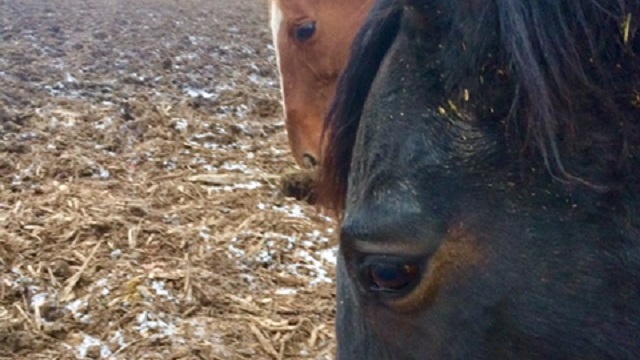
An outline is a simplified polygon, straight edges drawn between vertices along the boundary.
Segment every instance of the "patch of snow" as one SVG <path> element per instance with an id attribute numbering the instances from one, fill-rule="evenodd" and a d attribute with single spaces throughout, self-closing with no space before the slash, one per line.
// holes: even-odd
<path id="1" fill-rule="evenodd" d="M 93 176 L 94 177 L 104 180 L 109 179 L 110 177 L 110 171 L 102 167 L 99 167 L 98 169 L 98 173 Z"/>
<path id="2" fill-rule="evenodd" d="M 104 278 L 102 278 L 91 285 L 90 290 L 90 291 L 95 288 L 100 288 L 100 294 L 104 296 L 105 296 L 109 295 L 111 291 L 111 287 L 109 284 L 108 279 Z M 113 257 L 113 253 L 117 251 L 121 254 L 122 252 L 121 250 L 117 249 L 112 252 Z"/>
<path id="3" fill-rule="evenodd" d="M 276 295 L 295 295 L 297 292 L 297 290 L 292 288 L 277 288 L 275 292 Z"/>
<path id="4" fill-rule="evenodd" d="M 154 290 L 156 294 L 156 295 L 161 296 L 169 300 L 175 300 L 175 299 L 165 287 L 165 283 L 161 281 L 153 281 L 151 285 L 153 286 L 151 286 Z"/>
<path id="5" fill-rule="evenodd" d="M 160 318 L 161 316 L 158 315 L 145 310 L 137 316 L 138 325 L 134 327 L 143 335 L 147 334 L 154 330 L 158 335 L 165 336 L 173 336 L 177 334 L 176 326 L 171 322 L 167 322 Z"/>
<path id="6" fill-rule="evenodd" d="M 235 171 L 239 171 L 245 174 L 257 174 L 262 172 L 261 170 L 248 167 L 247 165 L 243 163 L 231 162 L 227 162 L 220 167 L 220 168 L 224 170 Z"/>
<path id="7" fill-rule="evenodd" d="M 203 240 L 209 240 L 211 237 L 210 229 L 208 227 L 204 227 L 204 226 L 200 228 L 199 235 Z"/>
<path id="8" fill-rule="evenodd" d="M 264 185 L 263 184 L 257 181 L 251 181 L 247 183 L 241 183 L 214 188 L 210 188 L 213 189 L 219 189 L 224 192 L 229 192 L 235 190 L 254 190 L 262 187 Z"/>
<path id="9" fill-rule="evenodd" d="M 193 53 L 182 54 L 175 57 L 175 61 L 178 62 L 180 62 L 184 60 L 193 60 L 198 58 L 200 56 L 196 53 L 195 53 L 191 52 Z"/>
<path id="10" fill-rule="evenodd" d="M 332 248 L 321 250 L 319 252 L 320 258 L 324 261 L 334 266 L 337 264 L 337 258 L 338 248 L 337 246 Z"/>
<path id="11" fill-rule="evenodd" d="M 174 160 L 165 160 L 163 163 L 165 169 L 168 170 L 176 170 L 177 168 L 177 162 Z"/>
<path id="12" fill-rule="evenodd" d="M 287 266 L 289 272 L 295 275 L 299 275 L 299 268 L 306 269 L 310 273 L 307 275 L 315 276 L 308 285 L 314 286 L 322 282 L 328 283 L 332 283 L 334 281 L 328 277 L 328 273 L 321 261 L 315 258 L 306 250 L 301 249 L 296 251 L 296 255 L 301 258 L 307 264 L 291 264 Z"/>
<path id="13" fill-rule="evenodd" d="M 188 122 L 186 119 L 180 118 L 178 120 L 177 118 L 174 127 L 175 129 L 179 131 L 183 131 L 187 129 L 188 127 Z"/>
<path id="14" fill-rule="evenodd" d="M 35 308 L 40 307 L 45 304 L 46 301 L 48 297 L 48 293 L 38 293 L 31 298 L 31 307 Z"/>
<path id="15" fill-rule="evenodd" d="M 236 257 L 242 257 L 246 256 L 246 254 L 244 250 L 240 249 L 233 245 L 229 245 L 228 248 L 229 254 L 230 252 L 231 257 L 235 256 Z M 237 238 L 235 238 L 231 240 L 237 240 Z"/>
<path id="16" fill-rule="evenodd" d="M 252 283 L 255 281 L 255 276 L 251 275 L 253 274 L 245 273 L 241 273 L 243 274 L 239 274 L 239 277 L 243 280 L 251 284 Z"/>
<path id="17" fill-rule="evenodd" d="M 189 96 L 193 97 L 194 98 L 202 97 L 203 98 L 208 99 L 212 98 L 218 94 L 210 92 L 209 92 L 203 89 L 198 89 L 190 87 L 186 87 L 183 91 Z"/>
<path id="18" fill-rule="evenodd" d="M 19 134 L 18 134 L 17 138 L 21 141 L 26 141 L 38 138 L 38 134 L 37 134 L 34 132 L 24 132 Z"/>
<path id="19" fill-rule="evenodd" d="M 108 346 L 104 344 L 98 339 L 86 334 L 83 334 L 83 342 L 75 349 L 77 354 L 79 358 L 86 358 L 89 348 L 96 346 L 100 346 L 100 354 L 101 358 L 106 358 L 112 355 L 112 353 Z"/>
<path id="20" fill-rule="evenodd" d="M 122 348 L 127 345 L 126 344 L 123 334 L 121 330 L 117 330 L 114 335 L 110 340 L 111 343 L 115 343 L 118 344 L 119 347 Z"/>
<path id="21" fill-rule="evenodd" d="M 71 312 L 74 318 L 84 323 L 90 323 L 91 318 L 90 315 L 82 313 L 86 310 L 88 304 L 85 299 L 77 299 L 65 305 L 65 308 Z"/>
<path id="22" fill-rule="evenodd" d="M 111 253 L 110 255 L 112 259 L 116 259 L 122 256 L 122 250 L 120 249 L 114 249 Z"/>
<path id="23" fill-rule="evenodd" d="M 64 81 L 68 83 L 77 83 L 77 79 L 69 73 L 66 73 L 65 75 L 65 79 Z"/>
<path id="24" fill-rule="evenodd" d="M 113 118 L 111 117 L 107 117 L 97 122 L 94 126 L 97 130 L 103 130 L 107 128 L 113 124 Z"/>
<path id="25" fill-rule="evenodd" d="M 308 219 L 301 206 L 297 204 L 295 204 L 291 206 L 286 205 L 279 207 L 275 207 L 274 205 L 274 210 L 276 210 L 284 212 L 293 217 L 302 218 Z"/>

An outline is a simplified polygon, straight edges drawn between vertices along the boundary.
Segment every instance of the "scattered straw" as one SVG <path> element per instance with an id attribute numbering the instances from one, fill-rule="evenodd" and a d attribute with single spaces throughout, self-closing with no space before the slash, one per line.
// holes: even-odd
<path id="1" fill-rule="evenodd" d="M 264 3 L 253 0 L 174 1 L 164 0 L 25 0 L 0 2 L 2 49 L 0 58 L 0 108 L 0 350 L 0 359 L 194 359 L 332 359 L 335 346 L 333 335 L 334 294 L 332 253 L 335 249 L 334 223 L 303 201 L 305 188 L 315 180 L 311 174 L 300 175 L 292 160 L 281 115 L 279 86 Z"/>

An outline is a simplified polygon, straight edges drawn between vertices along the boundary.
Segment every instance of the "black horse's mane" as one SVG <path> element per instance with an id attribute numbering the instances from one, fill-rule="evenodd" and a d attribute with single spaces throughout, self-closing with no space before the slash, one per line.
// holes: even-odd
<path id="1" fill-rule="evenodd" d="M 509 75 L 510 89 L 510 105 L 505 119 L 524 131 L 523 142 L 531 142 L 542 156 L 549 172 L 557 179 L 587 183 L 565 171 L 557 143 L 558 139 L 573 128 L 575 120 L 570 114 L 572 107 L 583 107 L 585 101 L 597 103 L 593 110 L 607 115 L 623 131 L 633 125 L 640 125 L 640 101 L 640 0 L 502 0 L 498 1 L 470 0 L 378 0 L 353 43 L 350 61 L 339 80 L 336 95 L 326 118 L 324 139 L 327 143 L 319 189 L 322 204 L 339 213 L 343 208 L 353 148 L 363 107 L 370 88 L 387 51 L 402 28 L 403 13 L 414 10 L 428 17 L 428 28 L 442 45 L 437 55 L 442 65 L 444 93 L 455 94 L 462 88 L 472 91 L 481 91 L 482 84 L 476 81 L 487 70 L 482 59 L 488 56 Z"/>

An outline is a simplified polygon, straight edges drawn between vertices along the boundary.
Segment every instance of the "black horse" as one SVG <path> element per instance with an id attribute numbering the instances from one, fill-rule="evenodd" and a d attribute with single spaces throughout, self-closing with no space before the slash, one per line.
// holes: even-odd
<path id="1" fill-rule="evenodd" d="M 354 42 L 350 62 L 341 77 L 335 99 L 325 125 L 327 151 L 319 190 L 324 204 L 337 211 L 342 221 L 338 271 L 338 355 L 340 360 L 421 359 L 640 359 L 640 0 L 379 0 Z"/>

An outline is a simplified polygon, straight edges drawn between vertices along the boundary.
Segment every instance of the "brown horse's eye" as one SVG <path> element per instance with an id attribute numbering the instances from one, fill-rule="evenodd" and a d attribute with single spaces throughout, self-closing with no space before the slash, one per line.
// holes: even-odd
<path id="1" fill-rule="evenodd" d="M 380 263 L 376 264 L 370 264 L 368 271 L 370 286 L 370 290 L 378 292 L 378 291 L 389 292 L 399 292 L 405 290 L 409 287 L 414 284 L 419 275 L 419 268 L 417 264 L 404 263 Z"/>
<path id="2" fill-rule="evenodd" d="M 312 38 L 316 31 L 316 21 L 310 21 L 301 24 L 296 27 L 294 32 L 296 40 L 300 42 L 304 42 Z"/>

